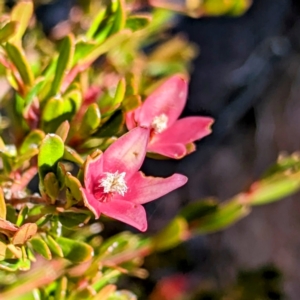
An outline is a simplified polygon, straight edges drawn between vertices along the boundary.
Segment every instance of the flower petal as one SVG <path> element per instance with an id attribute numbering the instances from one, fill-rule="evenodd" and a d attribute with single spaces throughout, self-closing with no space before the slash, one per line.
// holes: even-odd
<path id="1" fill-rule="evenodd" d="M 84 184 L 86 189 L 88 193 L 93 193 L 95 185 L 98 181 L 99 177 L 102 173 L 103 167 L 103 154 L 101 151 L 100 154 L 94 158 L 90 157 L 89 155 L 86 161 L 84 173 Z"/>
<path id="2" fill-rule="evenodd" d="M 139 204 L 147 203 L 156 199 L 184 185 L 188 180 L 186 176 L 179 174 L 174 174 L 168 178 L 152 177 L 145 176 L 142 172 L 138 172 L 132 176 L 128 184 L 129 189 L 122 199 Z"/>
<path id="3" fill-rule="evenodd" d="M 145 209 L 141 205 L 133 203 L 128 201 L 118 200 L 113 200 L 109 202 L 99 202 L 99 209 L 103 214 L 120 221 L 130 225 L 142 231 L 147 231 L 147 221 Z"/>
<path id="4" fill-rule="evenodd" d="M 141 127 L 136 127 L 121 137 L 115 142 L 104 152 L 103 159 L 103 168 L 104 172 L 113 172 L 113 173 L 117 171 L 122 172 L 126 172 L 126 179 L 130 178 L 135 172 L 139 170 L 144 160 L 146 152 L 146 149 L 149 137 L 149 130 Z"/>
<path id="5" fill-rule="evenodd" d="M 147 150 L 150 152 L 156 153 L 167 157 L 175 159 L 179 159 L 183 157 L 187 154 L 187 150 L 184 144 L 178 144 L 180 143 L 174 144 L 176 143 L 170 144 L 166 144 L 159 140 L 159 141 L 149 144 Z"/>
<path id="6" fill-rule="evenodd" d="M 129 130 L 133 129 L 133 128 L 138 126 L 136 120 L 136 119 L 139 114 L 141 107 L 138 107 L 137 109 L 130 111 L 127 113 L 126 113 L 125 117 L 126 125 L 128 129 Z"/>
<path id="7" fill-rule="evenodd" d="M 141 127 L 150 127 L 154 117 L 164 114 L 168 117 L 168 121 L 167 126 L 172 125 L 178 118 L 183 110 L 186 102 L 188 86 L 186 81 L 179 75 L 174 75 L 155 90 L 152 94 L 147 97 L 140 110 L 138 114 L 135 117 L 135 119 Z"/>
<path id="8" fill-rule="evenodd" d="M 214 121 L 212 118 L 206 117 L 187 117 L 178 120 L 170 127 L 161 133 L 154 136 L 150 143 L 156 143 L 173 144 L 178 143 L 186 145 L 187 144 L 193 142 L 202 138 L 211 133 L 211 129 L 210 127 Z"/>
<path id="9" fill-rule="evenodd" d="M 87 189 L 83 188 L 80 188 L 81 192 L 82 191 L 84 203 L 87 208 L 93 212 L 97 220 L 99 218 L 101 214 L 101 210 L 99 204 L 100 203 L 93 195 L 93 193 L 90 193 Z"/>

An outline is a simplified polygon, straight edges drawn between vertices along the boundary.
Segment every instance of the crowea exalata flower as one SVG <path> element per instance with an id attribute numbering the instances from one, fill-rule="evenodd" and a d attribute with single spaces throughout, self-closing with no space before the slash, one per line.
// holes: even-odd
<path id="1" fill-rule="evenodd" d="M 186 117 L 178 120 L 179 117 L 183 110 L 186 103 L 188 86 L 187 81 L 179 75 L 174 75 L 166 81 L 151 94 L 146 99 L 140 107 L 126 114 L 126 123 L 129 130 L 137 126 L 148 128 L 151 130 L 149 143 L 146 151 L 160 154 L 167 157 L 178 159 L 186 155 L 195 150 L 195 146 L 193 142 L 202 138 L 211 132 L 210 126 L 212 125 L 214 119 L 207 117 Z"/>
<path id="2" fill-rule="evenodd" d="M 103 212 L 103 214 L 133 226 L 142 231 L 147 230 L 147 225 L 146 212 L 142 205 L 143 204 L 156 199 L 187 183 L 187 178 L 180 174 L 175 174 L 167 178 L 148 177 L 139 171 L 145 157 L 149 136 L 149 129 L 136 127 L 121 137 L 115 142 L 103 153 L 101 153 L 95 157 L 88 157 L 85 165 L 84 174 L 84 187 L 82 190 L 85 204 L 95 215 L 98 219 Z"/>

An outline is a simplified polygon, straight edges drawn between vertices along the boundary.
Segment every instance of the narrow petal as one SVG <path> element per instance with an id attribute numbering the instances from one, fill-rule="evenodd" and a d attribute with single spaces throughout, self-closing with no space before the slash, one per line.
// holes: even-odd
<path id="1" fill-rule="evenodd" d="M 164 114 L 168 117 L 168 121 L 167 126 L 172 125 L 178 118 L 183 110 L 186 102 L 188 86 L 186 81 L 179 75 L 175 75 L 166 81 L 159 87 L 150 95 L 146 99 L 142 106 L 140 111 L 136 118 L 140 126 L 145 127 L 149 127 L 153 121 L 154 117 Z"/>
<path id="2" fill-rule="evenodd" d="M 98 181 L 99 178 L 103 171 L 103 153 L 99 152 L 101 153 L 96 157 L 92 159 L 89 155 L 86 161 L 84 173 L 84 182 L 87 192 L 92 193 L 93 193 L 95 185 Z"/>
<path id="3" fill-rule="evenodd" d="M 139 204 L 147 203 L 167 194 L 172 191 L 184 185 L 188 180 L 186 176 L 179 174 L 174 174 L 168 178 L 152 177 L 145 176 L 142 172 L 138 172 L 132 176 L 128 184 L 129 188 L 123 199 L 132 202 Z"/>
<path id="4" fill-rule="evenodd" d="M 147 221 L 145 209 L 141 205 L 133 203 L 128 201 L 118 200 L 113 200 L 110 202 L 99 202 L 99 209 L 103 214 L 120 221 L 130 225 L 136 228 L 141 231 L 147 231 Z"/>
<path id="5" fill-rule="evenodd" d="M 109 202 L 101 202 L 94 197 L 93 194 L 89 193 L 85 188 L 80 188 L 83 193 L 83 197 L 85 206 L 94 213 L 95 217 L 98 219 L 102 213 L 105 215 L 130 225 L 142 231 L 147 231 L 147 221 L 145 209 L 141 205 L 133 203 L 128 201 L 120 200 L 113 200 Z"/>
<path id="6" fill-rule="evenodd" d="M 152 152 L 155 153 L 171 158 L 175 159 L 179 159 L 183 157 L 187 154 L 187 150 L 184 144 L 176 143 L 178 144 L 172 143 L 174 144 L 166 144 L 162 141 L 159 140 L 148 145 L 148 149 L 147 147 L 148 152 Z"/>
<path id="7" fill-rule="evenodd" d="M 126 179 L 129 179 L 135 172 L 139 170 L 144 160 L 146 152 L 146 149 L 149 137 L 149 130 L 141 127 L 136 127 L 121 137 L 115 142 L 104 152 L 103 157 L 103 168 L 104 172 L 111 172 L 113 173 L 117 171 L 122 172 L 126 172 Z"/>
<path id="8" fill-rule="evenodd" d="M 210 128 L 214 121 L 212 118 L 206 117 L 187 117 L 178 120 L 170 127 L 161 133 L 154 136 L 150 143 L 162 143 L 167 144 L 180 143 L 185 145 L 200 139 L 211 133 L 211 128 Z"/>

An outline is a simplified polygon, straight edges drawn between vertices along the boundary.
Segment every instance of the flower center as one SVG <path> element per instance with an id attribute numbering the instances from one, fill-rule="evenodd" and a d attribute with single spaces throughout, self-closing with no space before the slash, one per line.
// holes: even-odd
<path id="1" fill-rule="evenodd" d="M 155 132 L 156 133 L 160 133 L 166 129 L 167 127 L 168 118 L 167 115 L 163 114 L 162 114 L 158 116 L 155 116 L 153 120 L 151 125 Z"/>
<path id="2" fill-rule="evenodd" d="M 116 192 L 123 196 L 127 191 L 128 188 L 125 181 L 125 178 L 124 178 L 126 174 L 125 172 L 120 173 L 117 171 L 114 173 L 106 172 L 105 174 L 106 176 L 101 179 L 100 182 L 100 187 L 103 187 L 104 189 L 104 193 Z"/>

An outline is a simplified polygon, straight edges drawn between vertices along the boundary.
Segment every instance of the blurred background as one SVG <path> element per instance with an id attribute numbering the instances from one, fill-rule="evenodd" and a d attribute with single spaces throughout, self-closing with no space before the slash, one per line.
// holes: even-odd
<path id="1" fill-rule="evenodd" d="M 150 232 L 155 232 L 175 216 L 181 206 L 189 202 L 210 197 L 225 200 L 246 189 L 272 163 L 276 161 L 278 154 L 285 151 L 290 153 L 300 150 L 300 3 L 295 0 L 253 0 L 252 5 L 242 16 L 221 16 L 192 18 L 179 13 L 176 17 L 176 26 L 169 31 L 171 35 L 179 34 L 198 46 L 199 54 L 192 63 L 189 99 L 183 115 L 206 115 L 214 117 L 216 121 L 213 127 L 213 134 L 197 143 L 197 151 L 180 161 L 156 161 L 148 159 L 143 167 L 146 173 L 165 176 L 175 172 L 186 174 L 189 178 L 188 184 L 183 188 L 147 206 L 149 218 Z M 300 236 L 300 211 L 299 194 L 282 201 L 254 209 L 248 217 L 222 232 L 194 238 L 176 249 L 160 255 L 156 254 L 146 259 L 145 264 L 151 275 L 147 280 L 125 279 L 123 284 L 139 291 L 140 299 L 172 299 L 163 297 L 163 289 L 189 288 L 195 299 L 300 299 Z M 36 14 L 46 34 L 52 35 L 55 25 L 68 19 L 75 0 L 61 0 L 41 3 L 37 7 Z M 152 1 L 156 6 L 162 2 Z M 181 2 L 171 1 L 168 5 Z"/>

